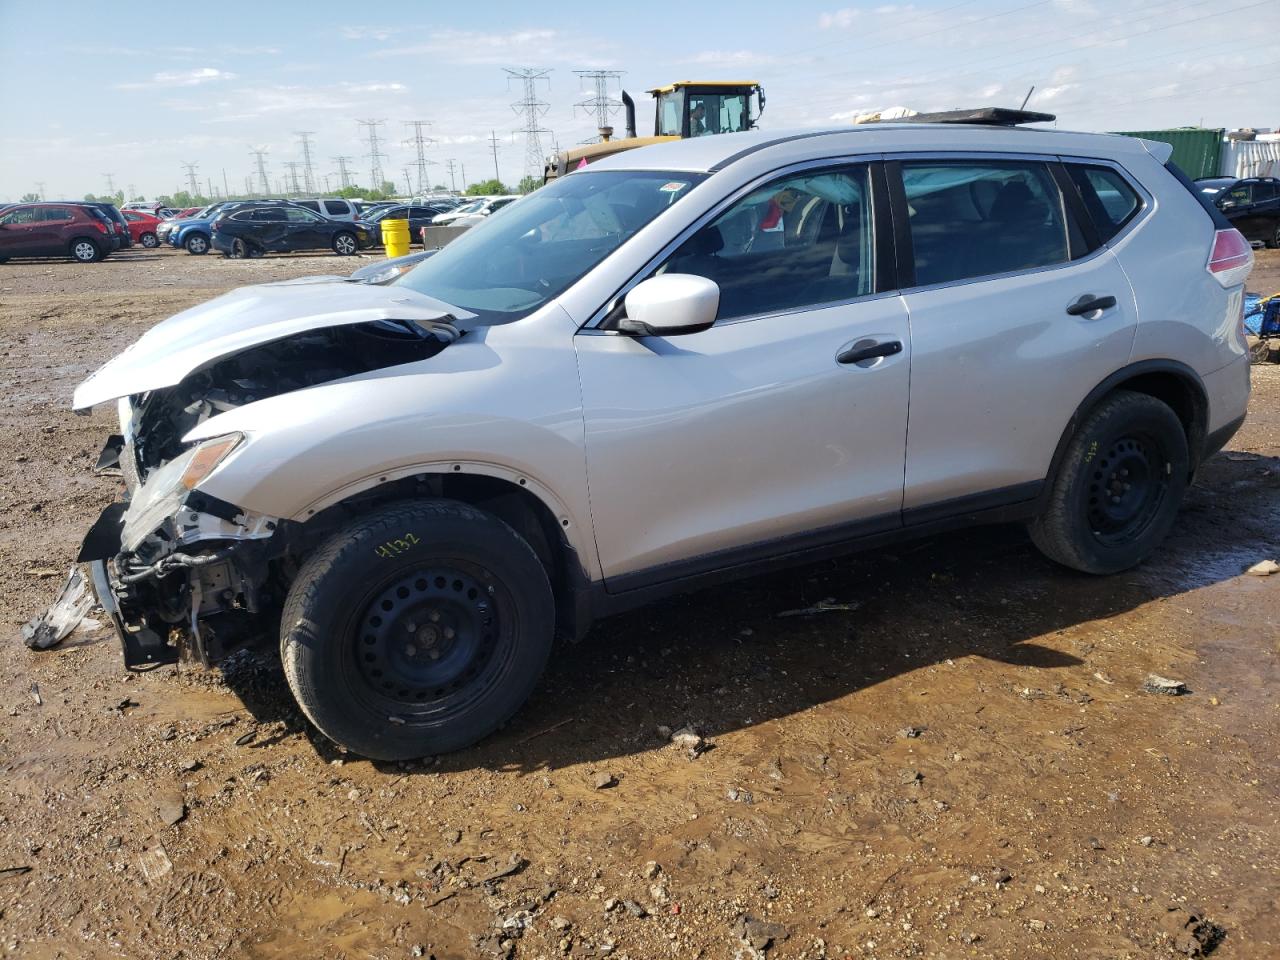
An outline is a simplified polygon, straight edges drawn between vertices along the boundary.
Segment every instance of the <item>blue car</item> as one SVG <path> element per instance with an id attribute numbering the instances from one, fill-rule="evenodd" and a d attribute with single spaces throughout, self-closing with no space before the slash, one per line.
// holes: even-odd
<path id="1" fill-rule="evenodd" d="M 175 248 L 185 248 L 191 255 L 205 255 L 212 247 L 212 222 L 229 211 L 247 206 L 280 201 L 254 200 L 247 201 L 225 201 L 210 205 L 193 216 L 172 222 L 166 236 L 162 238 Z"/>

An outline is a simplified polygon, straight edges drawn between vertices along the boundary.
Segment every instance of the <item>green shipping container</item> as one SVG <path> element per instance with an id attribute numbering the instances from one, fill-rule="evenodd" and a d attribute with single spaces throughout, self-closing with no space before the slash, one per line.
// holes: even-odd
<path id="1" fill-rule="evenodd" d="M 1219 174 L 1220 153 L 1224 129 L 1186 128 L 1162 130 L 1117 132 L 1121 135 L 1168 143 L 1173 146 L 1172 161 L 1191 179 L 1215 176 Z"/>

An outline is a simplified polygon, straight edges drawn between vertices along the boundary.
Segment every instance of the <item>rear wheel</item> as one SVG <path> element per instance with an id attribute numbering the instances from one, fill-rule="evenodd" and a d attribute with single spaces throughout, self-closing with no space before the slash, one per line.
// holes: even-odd
<path id="1" fill-rule="evenodd" d="M 343 231 L 336 234 L 333 239 L 332 243 L 333 251 L 339 255 L 354 255 L 358 250 L 358 243 L 356 237 L 351 233 Z"/>
<path id="2" fill-rule="evenodd" d="M 1140 563 L 1164 539 L 1173 523 L 1188 480 L 1189 460 L 1186 436 L 1181 422 L 1167 405 L 1148 395 L 1118 390 L 1094 408 L 1070 442 L 1051 487 L 1049 507 L 1029 527 L 1034 543 L 1046 556 L 1066 566 L 1093 574 L 1115 573 Z"/>
<path id="3" fill-rule="evenodd" d="M 72 258 L 79 262 L 86 263 L 94 262 L 103 259 L 104 255 L 100 247 L 89 238 L 80 237 L 72 240 L 69 247 Z"/>
<path id="4" fill-rule="evenodd" d="M 303 712 L 326 736 L 361 755 L 380 760 L 406 759 L 464 748 L 492 732 L 525 702 L 544 667 L 552 645 L 554 606 L 547 575 L 530 546 L 500 519 L 455 501 L 433 500 L 393 504 L 343 529 L 306 561 L 291 588 L 282 616 L 281 652 L 288 682 Z"/>
<path id="5" fill-rule="evenodd" d="M 196 233 L 189 236 L 186 240 L 184 245 L 189 254 L 196 255 L 203 255 L 207 253 L 209 249 L 209 241 L 207 237 L 202 234 Z"/>
<path id="6" fill-rule="evenodd" d="M 1277 222 L 1269 239 L 1265 242 L 1265 246 L 1273 249 L 1280 248 L 1280 222 Z"/>
<path id="7" fill-rule="evenodd" d="M 140 238 L 141 245 L 145 248 L 152 249 L 158 247 L 159 243 L 157 236 L 154 233 L 148 232 L 142 234 Z"/>

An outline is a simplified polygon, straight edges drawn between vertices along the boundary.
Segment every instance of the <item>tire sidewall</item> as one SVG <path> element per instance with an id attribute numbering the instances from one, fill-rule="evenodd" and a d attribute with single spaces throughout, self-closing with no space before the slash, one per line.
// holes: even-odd
<path id="1" fill-rule="evenodd" d="M 1102 416 L 1089 418 L 1071 445 L 1068 457 L 1061 468 L 1066 474 L 1065 502 L 1070 505 L 1069 532 L 1075 549 L 1096 572 L 1112 573 L 1127 569 L 1142 561 L 1170 531 L 1186 487 L 1190 469 L 1186 439 L 1182 425 L 1170 408 L 1154 398 L 1144 397 L 1145 403 L 1112 408 Z M 1166 481 L 1163 498 L 1155 514 L 1138 537 L 1129 543 L 1116 545 L 1102 544 L 1093 534 L 1087 516 L 1089 487 L 1100 458 L 1119 438 L 1144 434 L 1159 441 L 1161 455 L 1152 466 L 1165 472 Z"/>
<path id="2" fill-rule="evenodd" d="M 203 255 L 207 253 L 209 248 L 209 242 L 203 235 L 198 233 L 187 237 L 184 242 L 184 246 L 189 254 L 196 255 Z"/>
<path id="3" fill-rule="evenodd" d="M 392 514 L 405 519 L 385 525 L 363 522 L 338 534 L 330 543 L 342 542 L 338 553 L 322 548 L 302 566 L 285 608 L 301 614 L 282 624 L 282 652 L 290 685 L 308 717 L 328 738 L 374 760 L 398 760 L 458 750 L 479 740 L 511 716 L 528 698 L 549 657 L 555 612 L 546 575 L 533 552 L 505 523 L 467 507 L 464 513 L 424 510 L 405 513 L 403 506 Z M 512 644 L 496 682 L 447 723 L 395 723 L 382 716 L 353 685 L 365 684 L 353 662 L 356 639 L 367 607 L 381 591 L 400 578 L 449 560 L 471 563 L 488 570 L 508 591 L 511 602 L 501 613 L 515 621 L 501 626 L 513 632 Z M 408 539 L 410 533 L 419 541 L 398 557 L 379 556 L 377 548 L 392 538 Z M 308 598 L 295 605 L 299 590 Z"/>

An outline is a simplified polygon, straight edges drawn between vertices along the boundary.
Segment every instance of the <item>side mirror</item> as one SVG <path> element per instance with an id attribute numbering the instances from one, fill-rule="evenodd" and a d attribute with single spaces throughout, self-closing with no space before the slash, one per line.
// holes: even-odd
<path id="1" fill-rule="evenodd" d="M 685 274 L 663 274 L 643 281 L 627 293 L 625 302 L 626 315 L 618 322 L 618 330 L 636 336 L 666 336 L 693 333 L 708 329 L 714 324 L 719 306 L 720 293 L 718 285 L 713 281 L 701 276 Z"/>

